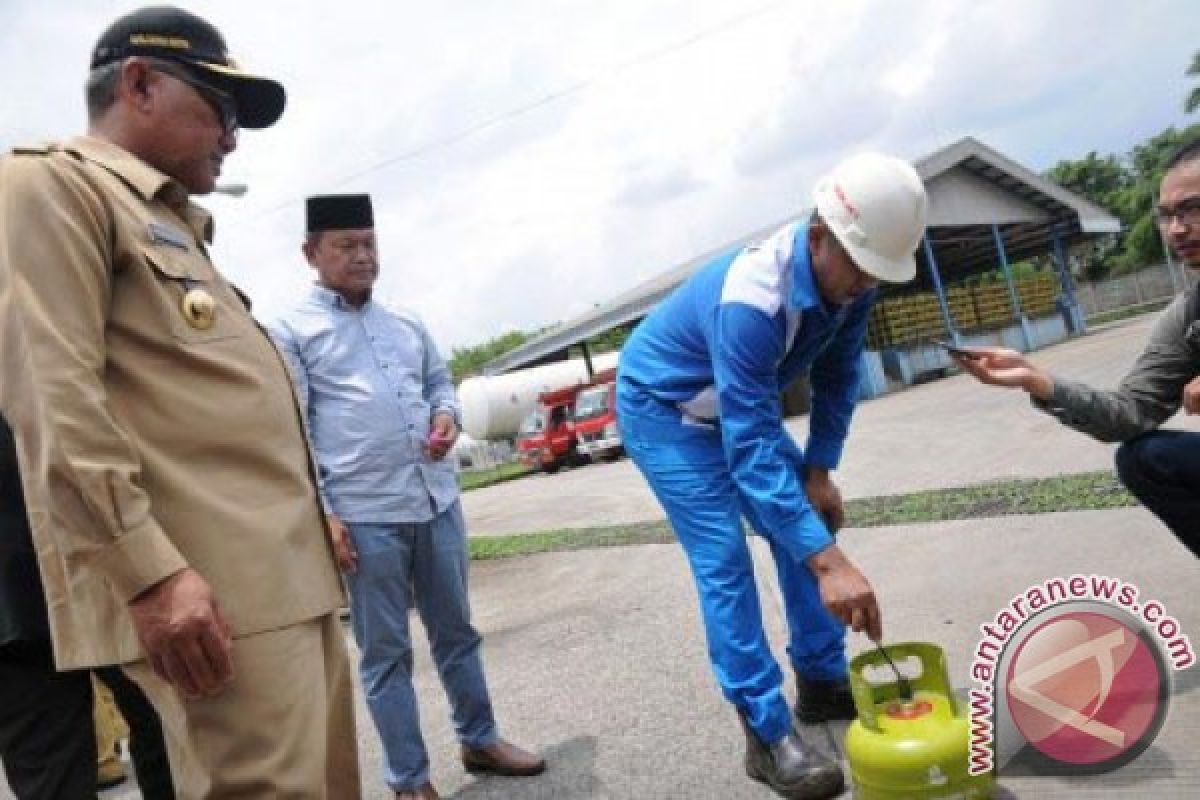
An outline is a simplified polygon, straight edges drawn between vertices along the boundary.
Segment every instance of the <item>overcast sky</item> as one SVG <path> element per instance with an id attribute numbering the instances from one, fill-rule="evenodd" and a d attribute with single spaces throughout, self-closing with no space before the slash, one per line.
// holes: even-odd
<path id="1" fill-rule="evenodd" d="M 260 318 L 273 317 L 303 292 L 313 276 L 299 252 L 305 195 L 364 190 L 374 197 L 382 260 L 380 294 L 421 314 L 446 352 L 514 328 L 531 329 L 578 313 L 654 274 L 803 208 L 814 177 L 842 156 L 873 147 L 916 158 L 970 134 L 1036 170 L 1090 151 L 1121 152 L 1168 125 L 1185 125 L 1186 68 L 1200 45 L 1200 4 L 1196 0 L 916 2 L 677 0 L 199 0 L 182 4 L 219 26 L 241 63 L 286 84 L 289 108 L 274 129 L 244 132 L 223 178 L 251 186 L 245 198 L 204 198 L 217 219 L 216 264 L 254 298 Z M 0 0 L 0 146 L 83 132 L 82 84 L 91 45 L 110 20 L 141 3 L 107 0 Z"/>

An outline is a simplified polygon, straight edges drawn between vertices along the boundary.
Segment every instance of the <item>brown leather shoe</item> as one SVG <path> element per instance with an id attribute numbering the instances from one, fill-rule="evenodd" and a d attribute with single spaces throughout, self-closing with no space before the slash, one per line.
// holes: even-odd
<path id="1" fill-rule="evenodd" d="M 502 739 L 499 739 L 489 747 L 477 749 L 464 746 L 462 750 L 462 760 L 465 770 L 474 773 L 486 773 L 507 776 L 533 776 L 543 772 L 546 765 L 544 759 Z"/>
<path id="2" fill-rule="evenodd" d="M 396 800 L 440 800 L 440 796 L 430 782 L 427 782 L 416 789 L 399 791 L 395 793 Z"/>

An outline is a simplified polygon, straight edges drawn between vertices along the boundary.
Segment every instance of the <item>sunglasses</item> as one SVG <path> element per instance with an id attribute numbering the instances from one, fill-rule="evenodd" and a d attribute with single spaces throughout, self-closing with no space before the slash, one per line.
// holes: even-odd
<path id="1" fill-rule="evenodd" d="M 188 85 L 214 110 L 225 134 L 233 134 L 238 129 L 238 125 L 236 102 L 232 95 L 196 77 L 185 69 L 161 64 L 152 64 L 149 69 L 174 78 Z"/>

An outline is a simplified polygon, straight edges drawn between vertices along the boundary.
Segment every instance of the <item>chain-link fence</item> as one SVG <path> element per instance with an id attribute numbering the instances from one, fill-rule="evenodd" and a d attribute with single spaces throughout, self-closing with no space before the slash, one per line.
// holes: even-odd
<path id="1" fill-rule="evenodd" d="M 1077 299 L 1083 309 L 1085 317 L 1094 317 L 1105 313 L 1139 306 L 1166 302 L 1184 288 L 1184 280 L 1189 284 L 1195 280 L 1177 265 L 1162 264 L 1117 277 L 1091 283 L 1080 283 L 1076 291 Z"/>
<path id="2" fill-rule="evenodd" d="M 1151 308 L 1163 305 L 1196 279 L 1177 265 L 1162 264 L 1107 280 L 1076 285 L 1075 295 L 1085 318 L 1093 318 L 1128 309 Z M 875 350 L 916 345 L 945 336 L 945 319 L 936 294 L 927 291 L 882 299 L 874 307 L 868 330 L 868 348 Z M 958 333 L 967 334 L 1001 329 L 1018 321 L 1008 284 L 996 282 L 982 285 L 968 284 L 948 285 L 945 290 L 946 305 Z M 1061 288 L 1057 274 L 1047 272 L 1016 279 L 1013 286 L 1022 312 L 1028 320 L 1063 313 Z"/>

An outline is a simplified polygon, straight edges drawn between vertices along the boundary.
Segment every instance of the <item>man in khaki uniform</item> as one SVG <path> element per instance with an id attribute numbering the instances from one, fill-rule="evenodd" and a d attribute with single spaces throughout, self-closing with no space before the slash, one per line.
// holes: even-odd
<path id="1" fill-rule="evenodd" d="M 26 478 L 25 493 L 46 592 L 59 669 L 122 663 L 159 709 L 180 797 L 347 798 L 359 797 L 351 681 L 343 635 L 336 613 L 343 601 L 301 419 L 284 364 L 237 291 L 216 271 L 207 254 L 212 220 L 188 196 L 212 192 L 223 160 L 236 146 L 238 127 L 265 128 L 281 115 L 286 99 L 280 84 L 242 72 L 228 55 L 222 35 L 204 20 L 174 8 L 156 7 L 122 16 L 99 38 L 87 84 L 89 134 L 59 144 L 17 151 L 0 162 L 0 409 L 13 425 Z"/>

